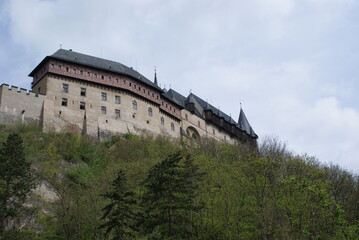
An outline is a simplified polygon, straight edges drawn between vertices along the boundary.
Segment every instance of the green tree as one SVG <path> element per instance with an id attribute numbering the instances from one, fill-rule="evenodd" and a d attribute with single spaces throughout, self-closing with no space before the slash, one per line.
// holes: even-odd
<path id="1" fill-rule="evenodd" d="M 124 172 L 120 170 L 118 174 L 116 179 L 112 182 L 112 189 L 103 195 L 104 198 L 110 200 L 110 203 L 103 208 L 104 213 L 102 218 L 106 222 L 99 227 L 105 229 L 105 237 L 111 236 L 112 232 L 112 238 L 117 240 L 124 239 L 128 236 L 130 236 L 135 227 L 134 223 L 135 215 L 134 211 L 134 207 L 136 203 L 133 192 L 128 190 L 126 182 L 126 178 Z"/>
<path id="2" fill-rule="evenodd" d="M 30 167 L 30 163 L 26 161 L 21 137 L 15 133 L 8 134 L 8 136 L 6 141 L 1 144 L 0 151 L 0 239 L 3 234 L 10 220 L 19 216 L 25 209 L 24 203 L 29 193 L 35 186 L 35 176 L 34 172 Z"/>
<path id="3" fill-rule="evenodd" d="M 198 187 L 200 173 L 189 156 L 185 157 L 183 165 L 181 161 L 184 158 L 180 152 L 175 152 L 149 170 L 148 175 L 144 183 L 146 189 L 142 203 L 144 207 L 144 226 L 145 232 L 157 238 L 168 239 L 187 236 L 191 233 L 193 223 L 191 215 L 200 209 L 200 205 L 195 203 L 194 201 Z"/>

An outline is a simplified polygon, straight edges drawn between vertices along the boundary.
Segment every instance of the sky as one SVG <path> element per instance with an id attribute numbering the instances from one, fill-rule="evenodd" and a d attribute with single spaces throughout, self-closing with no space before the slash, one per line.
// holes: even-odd
<path id="1" fill-rule="evenodd" d="M 324 164 L 336 164 L 353 173 L 359 173 L 359 93 L 359 66 L 359 1 L 347 0 L 152 0 L 0 0 L 0 82 L 30 89 L 31 80 L 28 75 L 43 58 L 62 48 L 119 62 L 135 69 L 152 81 L 156 67 L 159 84 L 167 89 L 172 88 L 185 96 L 192 92 L 237 120 L 241 105 L 260 141 L 268 136 L 276 138 L 286 144 L 288 149 L 298 154 L 307 154 L 315 157 Z"/>

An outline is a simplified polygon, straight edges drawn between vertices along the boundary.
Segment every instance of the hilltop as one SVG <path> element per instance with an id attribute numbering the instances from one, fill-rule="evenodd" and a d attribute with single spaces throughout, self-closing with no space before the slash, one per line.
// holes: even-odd
<path id="1" fill-rule="evenodd" d="M 103 210 L 112 201 L 109 193 L 121 194 L 121 189 L 130 194 L 134 204 L 123 204 L 125 210 L 134 213 L 134 218 L 125 218 L 125 223 L 136 227 L 126 229 L 123 239 L 358 239 L 359 199 L 359 177 L 334 165 L 323 165 L 314 158 L 307 155 L 299 156 L 287 150 L 286 146 L 278 140 L 269 138 L 259 144 L 258 151 L 250 151 L 243 146 L 220 143 L 210 139 L 202 139 L 195 148 L 188 148 L 179 141 L 164 135 L 156 137 L 149 135 L 136 136 L 129 134 L 117 135 L 104 142 L 67 132 L 61 133 L 50 132 L 44 133 L 36 125 L 0 125 L 0 141 L 4 143 L 11 132 L 21 136 L 26 160 L 31 163 L 31 168 L 37 175 L 37 186 L 26 201 L 27 210 L 12 218 L 2 239 L 105 239 L 106 227 L 99 228 L 111 219 Z M 172 191 L 173 202 L 167 203 L 161 198 L 155 198 L 155 187 L 162 194 L 168 194 L 169 186 L 176 186 Z M 179 185 L 166 185 L 168 188 L 161 188 L 161 184 L 172 177 Z M 171 210 L 171 215 L 162 214 L 163 208 Z M 121 187 L 117 191 L 114 186 L 116 178 Z M 114 237 L 119 232 L 111 231 L 107 237 Z M 168 226 L 169 219 L 175 220 Z M 182 186 L 183 180 L 188 185 Z M 123 172 L 124 179 L 119 178 Z M 1 192 L 4 185 L 0 185 Z M 150 211 L 157 208 L 157 212 Z"/>

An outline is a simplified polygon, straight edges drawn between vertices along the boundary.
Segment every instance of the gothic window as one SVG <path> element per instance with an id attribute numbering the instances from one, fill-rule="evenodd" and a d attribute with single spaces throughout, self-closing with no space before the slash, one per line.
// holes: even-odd
<path id="1" fill-rule="evenodd" d="M 62 102 L 61 105 L 63 106 L 67 106 L 68 101 L 67 98 L 62 98 Z"/>
<path id="2" fill-rule="evenodd" d="M 149 107 L 148 110 L 148 116 L 152 117 L 153 115 L 153 111 L 151 107 Z"/>
<path id="3" fill-rule="evenodd" d="M 171 124 L 171 130 L 174 131 L 175 131 L 175 127 L 173 121 Z"/>
<path id="4" fill-rule="evenodd" d="M 163 127 L 164 123 L 164 118 L 162 117 L 161 116 L 160 121 L 160 122 Z"/>
<path id="5" fill-rule="evenodd" d="M 132 108 L 135 110 L 137 110 L 137 103 L 134 99 L 132 103 Z"/>
<path id="6" fill-rule="evenodd" d="M 80 108 L 81 110 L 85 110 L 85 102 L 80 102 Z"/>
<path id="7" fill-rule="evenodd" d="M 115 110 L 115 117 L 118 117 L 119 119 L 120 115 L 120 110 L 116 109 Z"/>
<path id="8" fill-rule="evenodd" d="M 107 101 L 107 94 L 103 92 L 101 94 L 101 100 L 103 101 Z"/>
<path id="9" fill-rule="evenodd" d="M 67 93 L 68 93 L 69 87 L 69 85 L 67 84 L 63 84 L 62 87 L 62 92 Z"/>
<path id="10" fill-rule="evenodd" d="M 101 106 L 101 114 L 106 114 L 106 107 L 105 106 Z"/>
<path id="11" fill-rule="evenodd" d="M 121 104 L 121 100 L 120 96 L 117 96 L 116 94 L 115 99 L 115 103 L 117 104 Z"/>

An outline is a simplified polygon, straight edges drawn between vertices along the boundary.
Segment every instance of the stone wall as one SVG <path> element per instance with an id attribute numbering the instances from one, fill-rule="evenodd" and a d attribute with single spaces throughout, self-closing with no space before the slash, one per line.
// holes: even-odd
<path id="1" fill-rule="evenodd" d="M 14 86 L 10 86 L 6 84 L 2 84 L 0 87 L 0 123 L 11 123 L 20 122 L 25 123 L 38 122 L 41 117 L 41 113 L 43 102 L 45 96 L 41 94 L 36 94 L 32 91 L 28 91 L 25 89 Z"/>

